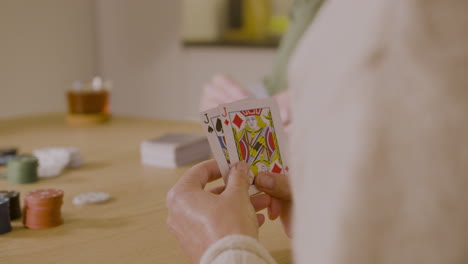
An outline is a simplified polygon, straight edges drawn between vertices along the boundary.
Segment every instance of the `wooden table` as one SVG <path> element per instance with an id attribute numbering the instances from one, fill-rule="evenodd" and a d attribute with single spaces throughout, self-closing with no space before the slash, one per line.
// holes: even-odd
<path id="1" fill-rule="evenodd" d="M 20 148 L 21 153 L 30 153 L 33 149 L 51 146 L 77 146 L 85 158 L 86 165 L 79 169 L 65 171 L 61 176 L 26 185 L 9 185 L 5 179 L 0 179 L 0 189 L 10 189 L 20 191 L 23 196 L 28 191 L 40 188 L 58 188 L 65 191 L 64 204 L 62 208 L 65 224 L 59 227 L 43 230 L 30 230 L 23 227 L 20 221 L 13 221 L 13 231 L 0 237 L 0 263 L 168 263 L 189 263 L 188 259 L 178 247 L 174 238 L 166 228 L 167 211 L 165 205 L 166 193 L 188 167 L 173 169 L 165 169 L 140 165 L 139 145 L 142 140 L 159 136 L 168 132 L 185 132 L 202 133 L 200 125 L 194 123 L 190 123 L 123 118 L 115 118 L 108 124 L 85 128 L 70 128 L 65 125 L 63 115 L 48 115 L 4 121 L 0 121 L 0 147 L 15 146 Z M 291 263 L 289 241 L 282 231 L 278 221 L 272 222 L 268 221 L 261 229 L 260 239 L 279 263 Z M 89 206 L 74 206 L 71 201 L 79 192 L 100 191 L 109 193 L 114 197 L 109 203 Z"/>

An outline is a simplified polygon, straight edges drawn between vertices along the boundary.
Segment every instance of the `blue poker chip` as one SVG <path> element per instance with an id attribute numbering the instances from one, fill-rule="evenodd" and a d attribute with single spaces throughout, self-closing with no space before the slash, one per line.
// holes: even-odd
<path id="1" fill-rule="evenodd" d="M 9 200 L 9 211 L 10 219 L 13 220 L 21 218 L 21 214 L 20 197 L 20 193 L 16 191 L 10 190 L 0 190 L 0 197 L 7 197 Z"/>
<path id="2" fill-rule="evenodd" d="M 10 232 L 12 229 L 10 220 L 9 209 L 9 198 L 5 196 L 0 196 L 0 235 L 3 234 Z"/>

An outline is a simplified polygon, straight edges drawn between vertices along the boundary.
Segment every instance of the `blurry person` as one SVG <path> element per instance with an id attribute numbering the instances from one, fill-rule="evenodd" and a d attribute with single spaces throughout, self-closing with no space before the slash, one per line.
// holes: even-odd
<path id="1" fill-rule="evenodd" d="M 330 0 L 325 3 L 317 20 L 308 30 L 296 51 L 289 69 L 289 85 L 292 92 L 292 112 L 294 116 L 291 138 L 291 185 L 283 174 L 259 173 L 255 185 L 266 194 L 250 198 L 248 194 L 247 169 L 245 161 L 233 165 L 227 186 L 210 191 L 204 189 L 206 183 L 221 177 L 215 161 L 209 161 L 196 165 L 185 173 L 167 195 L 168 217 L 167 222 L 183 250 L 196 263 L 276 263 L 268 252 L 258 241 L 259 228 L 266 218 L 256 212 L 268 206 L 273 217 L 280 216 L 287 231 L 292 227 L 294 263 L 347 264 L 415 263 L 436 264 L 451 264 L 468 263 L 468 211 L 465 204 L 468 199 L 468 74 L 468 1 L 375 0 L 343 1 Z M 273 198 L 280 200 L 280 204 L 272 204 Z M 295 210 L 290 210 L 293 201 Z"/>

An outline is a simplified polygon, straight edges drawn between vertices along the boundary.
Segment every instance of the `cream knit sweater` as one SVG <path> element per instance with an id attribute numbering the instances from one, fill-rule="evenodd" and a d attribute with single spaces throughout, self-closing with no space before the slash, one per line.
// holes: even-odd
<path id="1" fill-rule="evenodd" d="M 293 247 L 295 263 L 338 264 L 436 264 L 468 263 L 468 0 L 327 0 L 319 16 L 302 40 L 290 66 L 290 78 L 293 95 L 292 182 L 295 202 Z M 246 237 L 232 236 L 219 241 L 205 253 L 202 263 L 273 263 L 263 247 Z"/>

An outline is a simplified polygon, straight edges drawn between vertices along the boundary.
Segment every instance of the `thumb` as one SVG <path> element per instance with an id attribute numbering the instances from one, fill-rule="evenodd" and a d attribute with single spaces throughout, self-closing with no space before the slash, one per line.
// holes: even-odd
<path id="1" fill-rule="evenodd" d="M 248 190 L 250 185 L 249 180 L 249 170 L 248 166 L 245 161 L 241 161 L 233 166 L 229 173 L 228 180 L 225 191 L 227 193 L 240 192 L 244 192 L 248 195 Z"/>
<path id="2" fill-rule="evenodd" d="M 268 194 L 275 198 L 278 198 L 282 200 L 291 201 L 291 191 L 288 177 L 284 174 L 272 173 L 261 173 L 256 177 L 255 184 L 259 190 L 263 191 Z"/>

